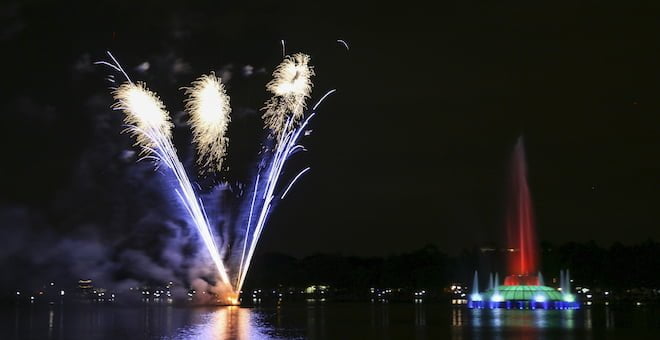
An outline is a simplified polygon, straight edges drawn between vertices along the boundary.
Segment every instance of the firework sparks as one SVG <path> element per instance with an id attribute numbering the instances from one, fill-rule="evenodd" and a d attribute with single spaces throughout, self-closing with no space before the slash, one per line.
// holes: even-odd
<path id="1" fill-rule="evenodd" d="M 235 288 L 236 291 L 240 291 L 244 283 L 253 255 L 270 212 L 277 199 L 284 199 L 299 177 L 311 169 L 308 167 L 298 173 L 280 195 L 276 194 L 283 170 L 289 158 L 305 148 L 299 142 L 307 125 L 316 114 L 316 109 L 328 96 L 336 91 L 334 89 L 327 92 L 313 107 L 311 114 L 299 126 L 294 126 L 292 118 L 287 119 L 284 130 L 288 132 L 282 138 L 264 171 L 262 180 L 260 180 L 261 172 L 257 173 L 247 226 L 245 232 L 245 241 L 242 251 L 238 276 Z M 256 221 L 253 228 L 252 221 Z M 255 208 L 255 200 L 257 203 Z"/>
<path id="2" fill-rule="evenodd" d="M 115 103 L 113 108 L 122 110 L 126 115 L 125 121 L 129 126 L 128 130 L 133 134 L 144 151 L 148 153 L 150 158 L 162 162 L 171 170 L 177 181 L 178 186 L 175 190 L 186 210 L 189 214 L 218 271 L 220 278 L 225 285 L 230 286 L 230 281 L 225 267 L 213 237 L 202 203 L 198 200 L 188 176 L 178 157 L 171 140 L 171 124 L 169 116 L 163 104 L 153 92 L 149 91 L 143 83 L 136 84 L 129 82 L 121 85 L 114 93 Z"/>
<path id="3" fill-rule="evenodd" d="M 190 116 L 189 121 L 193 131 L 193 142 L 197 145 L 198 157 L 197 161 L 203 172 L 210 170 L 220 171 L 222 167 L 222 162 L 226 152 L 228 140 L 225 136 L 230 120 L 230 101 L 220 80 L 213 73 L 209 75 L 203 75 L 194 82 L 192 87 L 185 89 L 189 97 L 186 102 L 186 111 Z"/>
<path id="4" fill-rule="evenodd" d="M 125 114 L 124 121 L 126 125 L 136 128 L 130 129 L 136 139 L 137 145 L 141 146 L 142 150 L 147 153 L 157 146 L 154 140 L 149 137 L 149 132 L 154 133 L 160 136 L 164 139 L 170 139 L 173 125 L 170 120 L 170 116 L 162 102 L 156 94 L 147 89 L 145 84 L 140 82 L 136 83 L 129 82 L 123 84 L 116 89 L 113 94 L 116 102 L 113 108 L 122 110 Z"/>
<path id="5" fill-rule="evenodd" d="M 299 173 L 294 178 L 287 187 L 284 191 L 280 198 L 283 199 L 284 199 L 286 195 L 298 179 L 300 177 L 306 172 L 310 170 L 312 168 L 308 167 L 307 167 Z"/>
<path id="6" fill-rule="evenodd" d="M 125 122 L 147 158 L 166 165 L 176 178 L 175 191 L 190 217 L 217 268 L 220 279 L 226 289 L 230 303 L 235 304 L 244 282 L 259 239 L 272 209 L 277 202 L 285 198 L 298 179 L 311 168 L 304 168 L 284 187 L 280 180 L 288 159 L 299 152 L 307 150 L 299 143 L 302 136 L 309 134 L 305 129 L 320 103 L 336 90 L 328 91 L 313 107 L 309 115 L 305 117 L 306 101 L 310 96 L 312 87 L 311 78 L 314 74 L 313 67 L 309 65 L 310 57 L 301 53 L 286 57 L 273 72 L 273 79 L 267 85 L 267 89 L 273 96 L 265 103 L 263 119 L 275 140 L 275 146 L 265 153 L 256 174 L 253 191 L 245 203 L 249 211 L 239 247 L 232 247 L 230 239 L 219 239 L 220 247 L 216 244 L 202 201 L 198 197 L 172 143 L 171 135 L 172 123 L 162 101 L 142 83 L 132 83 L 117 61 L 110 55 L 114 63 L 98 62 L 123 73 L 128 81 L 113 92 L 116 102 L 113 107 L 126 113 Z M 201 76 L 185 91 L 188 96 L 186 107 L 198 154 L 197 163 L 206 171 L 220 171 L 229 140 L 225 136 L 230 120 L 230 110 L 229 99 L 221 82 L 215 74 Z M 228 254 L 231 265 L 238 264 L 238 271 L 232 271 L 232 280 L 222 258 Z M 230 260 L 240 254 L 240 262 Z"/>
<path id="7" fill-rule="evenodd" d="M 314 74 L 313 67 L 309 65 L 310 58 L 307 54 L 298 53 L 291 56 L 287 56 L 277 67 L 273 73 L 273 78 L 266 86 L 268 91 L 273 94 L 273 97 L 267 101 L 264 108 L 265 112 L 263 116 L 266 127 L 270 129 L 277 141 L 281 142 L 283 136 L 286 132 L 287 122 L 291 119 L 292 123 L 298 122 L 303 116 L 303 112 L 305 108 L 305 101 L 309 98 L 313 84 L 312 85 L 311 78 Z"/>
<path id="8" fill-rule="evenodd" d="M 346 41 L 339 39 L 338 38 L 337 43 L 338 43 L 342 44 L 346 49 L 347 51 L 350 50 L 348 43 Z"/>
<path id="9" fill-rule="evenodd" d="M 275 193 L 284 167 L 291 154 L 292 149 L 296 147 L 302 132 L 315 113 L 313 113 L 306 118 L 302 124 L 291 131 L 292 120 L 288 119 L 286 129 L 290 131 L 285 135 L 275 151 L 269 165 L 266 169 L 265 179 L 259 183 L 257 178 L 254 195 L 260 192 L 259 199 L 260 209 L 254 209 L 254 199 L 250 210 L 258 215 L 253 229 L 249 223 L 246 229 L 245 237 L 249 237 L 250 240 L 247 249 L 243 248 L 243 253 L 241 257 L 241 269 L 237 281 L 236 290 L 240 290 L 244 283 L 252 258 L 270 211 L 275 202 L 276 197 L 282 197 Z M 305 168 L 299 175 L 309 170 L 309 168 Z M 285 190 L 285 194 L 289 191 L 290 187 Z"/>

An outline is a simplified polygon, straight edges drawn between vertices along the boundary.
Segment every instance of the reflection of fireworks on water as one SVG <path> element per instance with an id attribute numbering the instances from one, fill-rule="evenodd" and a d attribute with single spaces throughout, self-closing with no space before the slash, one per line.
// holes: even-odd
<path id="1" fill-rule="evenodd" d="M 335 90 L 328 91 L 313 107 L 310 115 L 304 119 L 305 100 L 311 95 L 313 69 L 309 64 L 310 57 L 304 54 L 287 55 L 273 74 L 274 78 L 266 87 L 274 95 L 265 105 L 264 122 L 274 139 L 274 149 L 265 152 L 257 172 L 252 192 L 246 199 L 244 208 L 249 210 L 245 226 L 235 225 L 239 235 L 236 247 L 226 238 L 221 240 L 220 249 L 216 243 L 203 204 L 195 192 L 188 176 L 177 155 L 171 139 L 172 124 L 164 105 L 156 95 L 147 89 L 145 84 L 132 82 L 112 55 L 108 53 L 114 63 L 98 62 L 123 73 L 128 82 L 121 85 L 113 92 L 116 103 L 113 107 L 125 112 L 125 122 L 142 150 L 144 157 L 166 165 L 175 177 L 177 182 L 176 192 L 197 230 L 214 263 L 221 281 L 226 301 L 235 304 L 246 277 L 253 255 L 267 219 L 275 203 L 284 198 L 295 183 L 310 167 L 300 170 L 285 187 L 279 182 L 288 159 L 305 148 L 299 143 L 304 130 L 321 102 Z M 200 77 L 185 93 L 189 95 L 186 106 L 193 132 L 193 139 L 197 147 L 199 165 L 206 171 L 220 170 L 228 141 L 225 136 L 230 118 L 229 99 L 220 80 L 213 75 Z M 234 280 L 230 279 L 225 263 L 237 263 Z M 230 250 L 229 254 L 222 254 L 219 249 Z M 228 262 L 222 260 L 223 255 L 228 257 Z"/>

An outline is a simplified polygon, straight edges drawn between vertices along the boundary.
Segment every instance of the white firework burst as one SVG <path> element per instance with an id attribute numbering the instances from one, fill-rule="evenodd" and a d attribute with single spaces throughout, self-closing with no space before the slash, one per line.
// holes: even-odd
<path id="1" fill-rule="evenodd" d="M 125 114 L 124 121 L 129 127 L 128 131 L 132 133 L 136 139 L 136 144 L 141 147 L 143 153 L 150 153 L 156 145 L 151 136 L 156 135 L 168 140 L 171 140 L 171 130 L 173 126 L 168 112 L 163 103 L 156 94 L 148 89 L 145 84 L 141 82 L 135 83 L 125 83 L 120 86 L 112 93 L 116 101 L 112 108 L 122 110 Z"/>
<path id="2" fill-rule="evenodd" d="M 220 79 L 213 72 L 209 75 L 203 75 L 192 83 L 192 87 L 186 89 L 187 98 L 185 108 L 190 117 L 189 122 L 193 132 L 193 141 L 196 145 L 198 154 L 197 162 L 200 166 L 202 172 L 221 170 L 229 139 L 225 136 L 230 120 L 230 100 Z"/>
<path id="3" fill-rule="evenodd" d="M 273 73 L 273 78 L 266 86 L 267 90 L 274 95 L 265 103 L 265 112 L 262 117 L 264 119 L 266 127 L 270 129 L 277 141 L 281 141 L 282 136 L 287 128 L 287 123 L 290 119 L 294 123 L 299 121 L 303 116 L 303 111 L 305 108 L 305 101 L 309 98 L 313 85 L 310 78 L 314 75 L 313 67 L 309 64 L 310 56 L 302 53 L 298 53 L 291 56 L 286 56 L 283 61 L 279 64 Z"/>

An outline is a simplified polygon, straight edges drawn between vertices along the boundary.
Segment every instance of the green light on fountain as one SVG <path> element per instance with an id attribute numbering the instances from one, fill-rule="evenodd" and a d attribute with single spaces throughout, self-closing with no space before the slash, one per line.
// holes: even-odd
<path id="1" fill-rule="evenodd" d="M 504 300 L 503 296 L 502 295 L 498 293 L 494 293 L 491 297 L 491 301 L 494 302 L 503 302 Z"/>
<path id="2" fill-rule="evenodd" d="M 545 286 L 527 286 L 519 285 L 517 286 L 495 286 L 493 290 L 489 290 L 481 294 L 482 299 L 494 302 L 513 301 L 534 301 L 538 302 L 561 301 L 568 301 L 564 299 L 565 295 L 553 288 Z"/>

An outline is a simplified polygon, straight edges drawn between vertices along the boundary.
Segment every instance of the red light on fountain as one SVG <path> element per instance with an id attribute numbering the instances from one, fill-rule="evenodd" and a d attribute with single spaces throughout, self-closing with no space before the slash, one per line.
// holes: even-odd
<path id="1" fill-rule="evenodd" d="M 532 286 L 540 285 L 538 277 L 535 275 L 510 275 L 505 277 L 504 284 L 506 286 L 527 286 L 534 285 Z"/>
<path id="2" fill-rule="evenodd" d="M 504 281 L 504 285 L 499 285 L 496 273 L 494 282 L 491 275 L 490 289 L 480 293 L 478 289 L 478 277 L 475 271 L 473 291 L 469 298 L 468 307 L 479 309 L 487 308 L 544 309 L 577 309 L 580 305 L 570 291 L 570 280 L 567 272 L 561 274 L 561 290 L 545 286 L 541 275 L 538 271 L 538 247 L 535 233 L 530 192 L 527 181 L 526 166 L 522 136 L 517 142 L 513 151 L 511 173 L 509 205 L 507 211 L 506 227 L 507 231 L 507 245 L 508 275 Z"/>
<path id="3" fill-rule="evenodd" d="M 534 224 L 531 198 L 527 178 L 526 163 L 522 136 L 520 137 L 514 148 L 511 166 L 511 189 L 507 217 L 508 267 L 509 275 L 505 278 L 504 285 L 508 286 L 519 285 L 539 285 L 539 280 L 536 274 L 538 270 L 538 252 Z"/>

